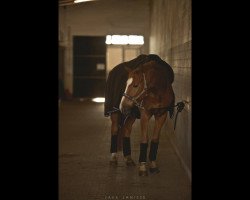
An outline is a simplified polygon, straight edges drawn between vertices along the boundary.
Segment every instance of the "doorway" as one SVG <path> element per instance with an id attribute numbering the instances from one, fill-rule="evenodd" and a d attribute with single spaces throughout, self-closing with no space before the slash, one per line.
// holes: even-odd
<path id="1" fill-rule="evenodd" d="M 105 42 L 106 36 L 74 36 L 73 39 L 73 96 L 82 98 L 83 97 L 103 97 L 104 95 L 106 75 L 106 46 Z"/>
<path id="2" fill-rule="evenodd" d="M 141 46 L 133 45 L 108 45 L 107 50 L 107 74 L 117 65 L 123 62 L 129 61 L 135 58 L 141 54 Z"/>

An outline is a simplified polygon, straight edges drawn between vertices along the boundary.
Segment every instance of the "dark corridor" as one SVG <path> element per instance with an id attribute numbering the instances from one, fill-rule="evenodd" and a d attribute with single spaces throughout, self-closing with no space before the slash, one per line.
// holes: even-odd
<path id="1" fill-rule="evenodd" d="M 104 95 L 105 84 L 106 76 L 106 50 L 105 37 L 93 36 L 74 36 L 73 39 L 73 97 L 103 97 Z"/>

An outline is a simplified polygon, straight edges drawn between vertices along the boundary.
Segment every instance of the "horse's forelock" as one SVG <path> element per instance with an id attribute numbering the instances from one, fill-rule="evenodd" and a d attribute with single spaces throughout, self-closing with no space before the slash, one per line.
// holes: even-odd
<path id="1" fill-rule="evenodd" d="M 133 79 L 133 81 L 135 81 L 138 85 L 139 81 L 140 83 L 143 78 L 142 74 L 143 74 L 142 70 L 136 70 L 132 72 L 130 77 L 134 78 Z"/>

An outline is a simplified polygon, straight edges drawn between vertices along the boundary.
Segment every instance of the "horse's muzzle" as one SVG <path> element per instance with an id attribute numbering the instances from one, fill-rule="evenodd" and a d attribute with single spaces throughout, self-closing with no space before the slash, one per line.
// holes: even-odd
<path id="1" fill-rule="evenodd" d="M 121 111 L 122 114 L 125 115 L 129 115 L 131 112 L 131 107 L 132 106 L 128 105 L 127 99 L 123 96 L 120 103 L 119 107 Z"/>

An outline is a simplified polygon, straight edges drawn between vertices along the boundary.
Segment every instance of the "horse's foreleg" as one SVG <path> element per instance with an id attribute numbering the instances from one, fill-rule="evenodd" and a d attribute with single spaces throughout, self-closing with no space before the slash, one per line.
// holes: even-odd
<path id="1" fill-rule="evenodd" d="M 146 112 L 145 110 L 141 110 L 141 137 L 140 150 L 139 161 L 140 165 L 139 168 L 139 176 L 145 176 L 149 175 L 147 173 L 146 163 L 147 161 L 147 157 L 148 139 L 148 126 L 151 115 Z"/>
<path id="2" fill-rule="evenodd" d="M 116 112 L 114 113 L 112 113 L 110 117 L 111 119 L 111 145 L 110 149 L 111 157 L 110 164 L 113 165 L 117 165 L 117 144 L 118 140 L 117 142 L 119 128 L 119 124 L 121 119 L 121 117 L 120 113 Z"/>
<path id="3" fill-rule="evenodd" d="M 123 138 L 123 152 L 126 164 L 128 165 L 126 166 L 135 166 L 135 164 L 131 157 L 131 148 L 130 137 L 132 129 L 132 126 L 135 121 L 136 118 L 135 118 L 131 116 L 127 118 L 124 125 L 123 125 L 122 129 L 124 137 Z"/>
<path id="4" fill-rule="evenodd" d="M 167 116 L 167 113 L 164 114 L 160 116 L 155 116 L 155 122 L 154 131 L 151 139 L 150 148 L 149 156 L 150 164 L 150 169 L 149 169 L 151 173 L 159 173 L 159 170 L 156 164 L 157 151 L 158 151 L 159 140 L 161 129 L 163 125 L 166 120 Z"/>

